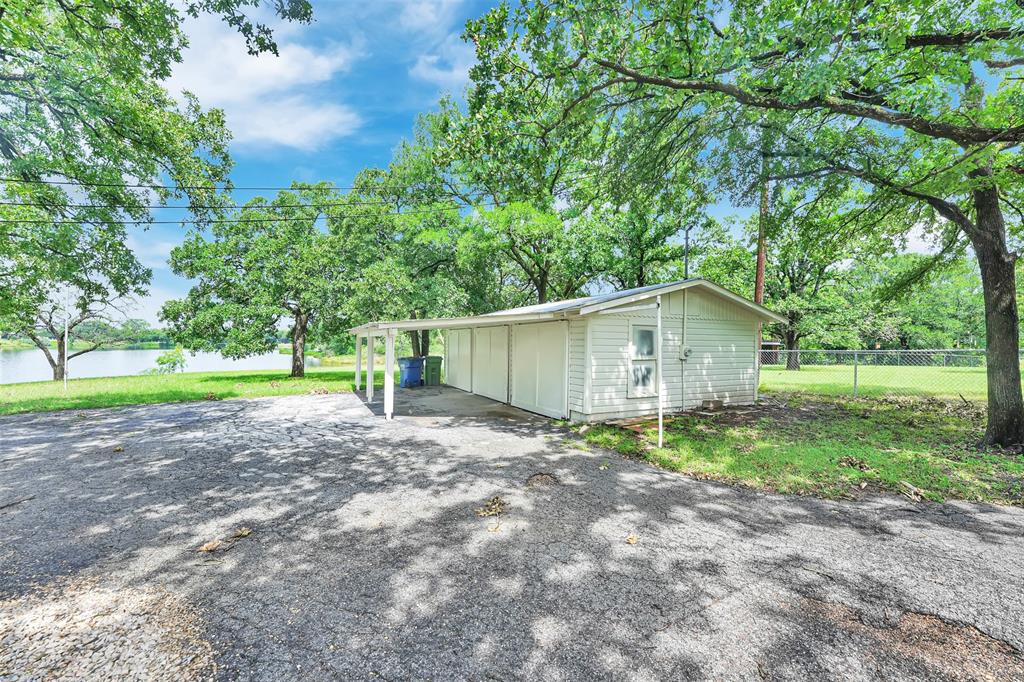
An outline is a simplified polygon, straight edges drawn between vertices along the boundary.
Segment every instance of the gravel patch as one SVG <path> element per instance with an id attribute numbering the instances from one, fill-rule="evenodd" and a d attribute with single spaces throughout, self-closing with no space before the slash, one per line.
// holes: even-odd
<path id="1" fill-rule="evenodd" d="M 204 639 L 202 621 L 194 608 L 172 593 L 157 587 L 113 589 L 101 586 L 98 579 L 57 580 L 0 603 L 0 680 L 113 680 L 192 681 L 213 679 L 216 669 L 213 647 Z"/>

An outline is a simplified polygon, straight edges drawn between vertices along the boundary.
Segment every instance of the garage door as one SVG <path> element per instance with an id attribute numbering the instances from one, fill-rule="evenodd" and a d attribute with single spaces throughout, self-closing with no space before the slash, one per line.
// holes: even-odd
<path id="1" fill-rule="evenodd" d="M 567 323 L 553 322 L 512 326 L 512 404 L 523 409 L 556 418 L 566 417 L 566 376 Z"/>
<path id="2" fill-rule="evenodd" d="M 472 391 L 472 382 L 471 330 L 467 329 L 449 330 L 446 337 L 445 358 L 445 384 L 467 391 Z"/>
<path id="3" fill-rule="evenodd" d="M 508 399 L 508 326 L 488 327 L 474 329 L 472 392 L 505 403 Z"/>

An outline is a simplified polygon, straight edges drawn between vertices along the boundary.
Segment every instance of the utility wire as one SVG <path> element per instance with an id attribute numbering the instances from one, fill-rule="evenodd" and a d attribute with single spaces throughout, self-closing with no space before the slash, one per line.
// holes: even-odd
<path id="1" fill-rule="evenodd" d="M 289 186 L 282 187 L 268 186 L 263 187 L 253 186 L 245 187 L 233 186 L 229 188 L 216 185 L 173 185 L 134 183 L 118 183 L 88 182 L 73 180 L 49 180 L 0 177 L 0 182 L 30 184 L 57 185 L 65 185 L 75 187 L 101 187 L 179 190 L 213 190 L 236 191 L 259 191 L 282 190 L 298 191 L 302 189 Z M 331 185 L 331 189 L 346 190 L 353 190 L 375 186 L 394 187 L 398 185 L 381 185 L 370 182 L 365 186 L 352 186 L 342 187 Z"/>
<path id="2" fill-rule="evenodd" d="M 35 224 L 58 225 L 78 225 L 82 223 L 116 224 L 129 225 L 178 225 L 191 224 L 195 225 L 218 224 L 306 221 L 311 220 L 307 217 L 297 217 L 218 219 L 203 220 L 193 219 L 148 221 L 144 220 L 105 220 L 101 219 L 76 221 L 72 220 L 53 221 L 42 219 L 0 219 L 0 224 Z M 432 209 L 418 209 L 401 212 L 389 212 L 389 215 L 401 216 L 415 214 L 436 214 L 485 206 L 492 207 L 498 205 L 492 202 L 481 204 Z M 318 215 L 316 220 L 331 217 L 326 215 Z M 355 217 L 364 217 L 371 214 L 363 214 Z"/>
<path id="3" fill-rule="evenodd" d="M 350 201 L 298 204 L 277 204 L 273 203 L 261 204 L 251 208 L 300 208 L 366 206 L 392 206 L 395 202 L 380 200 L 378 201 Z M 0 206 L 54 208 L 113 209 L 122 209 L 122 206 L 109 204 L 66 204 L 55 202 L 26 202 L 0 201 Z M 192 205 L 145 205 L 134 207 L 144 209 L 217 210 L 245 209 L 246 205 L 240 206 Z"/>

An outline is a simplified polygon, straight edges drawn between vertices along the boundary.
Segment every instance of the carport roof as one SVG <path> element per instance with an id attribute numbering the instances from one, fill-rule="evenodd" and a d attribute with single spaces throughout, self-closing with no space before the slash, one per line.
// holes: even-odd
<path id="1" fill-rule="evenodd" d="M 349 329 L 353 334 L 373 334 L 383 332 L 389 329 L 406 330 L 446 329 L 468 327 L 495 326 L 512 323 L 558 319 L 579 315 L 585 315 L 651 298 L 653 296 L 694 287 L 706 289 L 747 309 L 753 314 L 769 322 L 786 322 L 784 318 L 768 309 L 700 277 L 619 291 L 516 308 L 480 315 L 463 317 L 372 322 Z"/>

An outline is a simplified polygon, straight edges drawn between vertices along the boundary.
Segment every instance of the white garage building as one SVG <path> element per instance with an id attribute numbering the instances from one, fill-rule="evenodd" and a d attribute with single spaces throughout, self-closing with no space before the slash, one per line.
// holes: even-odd
<path id="1" fill-rule="evenodd" d="M 385 355 L 384 413 L 390 420 L 394 407 L 394 341 L 400 331 L 445 329 L 444 379 L 448 385 L 546 416 L 584 422 L 654 414 L 661 410 L 670 411 L 692 408 L 709 398 L 739 405 L 755 401 L 758 386 L 757 333 L 760 322 L 783 322 L 785 318 L 704 279 L 690 279 L 640 288 L 501 311 L 474 317 L 374 322 L 351 329 L 357 341 L 356 389 L 361 386 L 362 339 L 367 339 L 366 398 L 372 400 L 373 338 L 385 337 Z"/>

